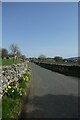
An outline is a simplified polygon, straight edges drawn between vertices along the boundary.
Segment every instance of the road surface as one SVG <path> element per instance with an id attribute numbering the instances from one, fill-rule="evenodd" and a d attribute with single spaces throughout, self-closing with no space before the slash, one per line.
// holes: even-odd
<path id="1" fill-rule="evenodd" d="M 73 118 L 78 117 L 78 79 L 74 77 L 66 76 L 65 75 L 54 72 L 51 71 L 43 68 L 33 63 L 30 63 L 30 66 L 32 70 L 31 88 L 29 97 L 28 104 L 27 102 L 25 103 L 23 111 L 21 115 L 22 118 Z"/>

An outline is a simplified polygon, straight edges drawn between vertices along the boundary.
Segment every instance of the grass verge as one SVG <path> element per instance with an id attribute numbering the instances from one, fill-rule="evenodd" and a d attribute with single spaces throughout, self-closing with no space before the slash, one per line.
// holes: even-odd
<path id="1" fill-rule="evenodd" d="M 29 68 L 26 73 L 22 75 L 18 82 L 18 87 L 14 89 L 14 86 L 11 86 L 11 88 L 9 84 L 9 89 L 7 89 L 7 91 L 4 95 L 2 101 L 2 120 L 7 120 L 12 118 L 17 120 L 21 112 L 24 100 L 24 96 L 25 96 L 29 88 L 29 84 L 31 75 L 31 71 Z"/>

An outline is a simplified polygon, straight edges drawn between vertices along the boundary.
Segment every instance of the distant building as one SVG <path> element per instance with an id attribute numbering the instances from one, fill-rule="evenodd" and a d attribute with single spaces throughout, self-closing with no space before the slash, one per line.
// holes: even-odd
<path id="1" fill-rule="evenodd" d="M 13 59 L 14 55 L 8 54 L 7 59 Z"/>
<path id="2" fill-rule="evenodd" d="M 9 53 L 7 57 L 4 58 L 7 59 L 14 59 L 12 58 L 16 59 L 17 59 L 17 58 L 16 54 L 15 56 L 10 54 Z"/>

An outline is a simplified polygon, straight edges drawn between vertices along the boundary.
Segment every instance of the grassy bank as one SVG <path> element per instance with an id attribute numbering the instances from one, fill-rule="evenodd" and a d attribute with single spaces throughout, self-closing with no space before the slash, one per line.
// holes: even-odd
<path id="1" fill-rule="evenodd" d="M 0 66 L 3 65 L 1 66 L 6 66 L 4 65 L 8 66 L 13 64 L 13 60 L 11 59 L 0 59 Z M 15 64 L 17 64 L 21 62 L 20 60 L 15 60 Z"/>
<path id="2" fill-rule="evenodd" d="M 11 118 L 17 119 L 22 109 L 23 104 L 25 95 L 27 95 L 27 94 L 29 87 L 30 80 L 31 74 L 31 72 L 30 67 L 26 72 L 26 73 L 21 76 L 18 82 L 18 83 L 17 87 L 13 87 L 17 84 L 14 82 L 12 83 L 8 86 L 9 87 L 4 90 L 4 95 L 2 101 L 2 120 L 6 120 L 5 119 L 7 120 Z"/>

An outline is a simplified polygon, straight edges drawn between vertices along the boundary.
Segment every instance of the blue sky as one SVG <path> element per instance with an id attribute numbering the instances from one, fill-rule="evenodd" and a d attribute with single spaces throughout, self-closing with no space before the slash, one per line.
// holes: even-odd
<path id="1" fill-rule="evenodd" d="M 26 55 L 26 57 L 37 57 L 41 54 L 43 54 L 47 56 L 48 57 L 61 56 L 65 58 L 70 57 L 77 56 L 78 52 L 78 3 L 54 3 L 30 3 L 14 3 L 10 3 L 6 2 L 8 3 L 3 3 L 2 8 L 2 17 L 3 21 L 2 26 L 3 47 L 8 48 L 9 48 L 10 44 L 14 43 L 18 45 L 22 53 Z"/>

